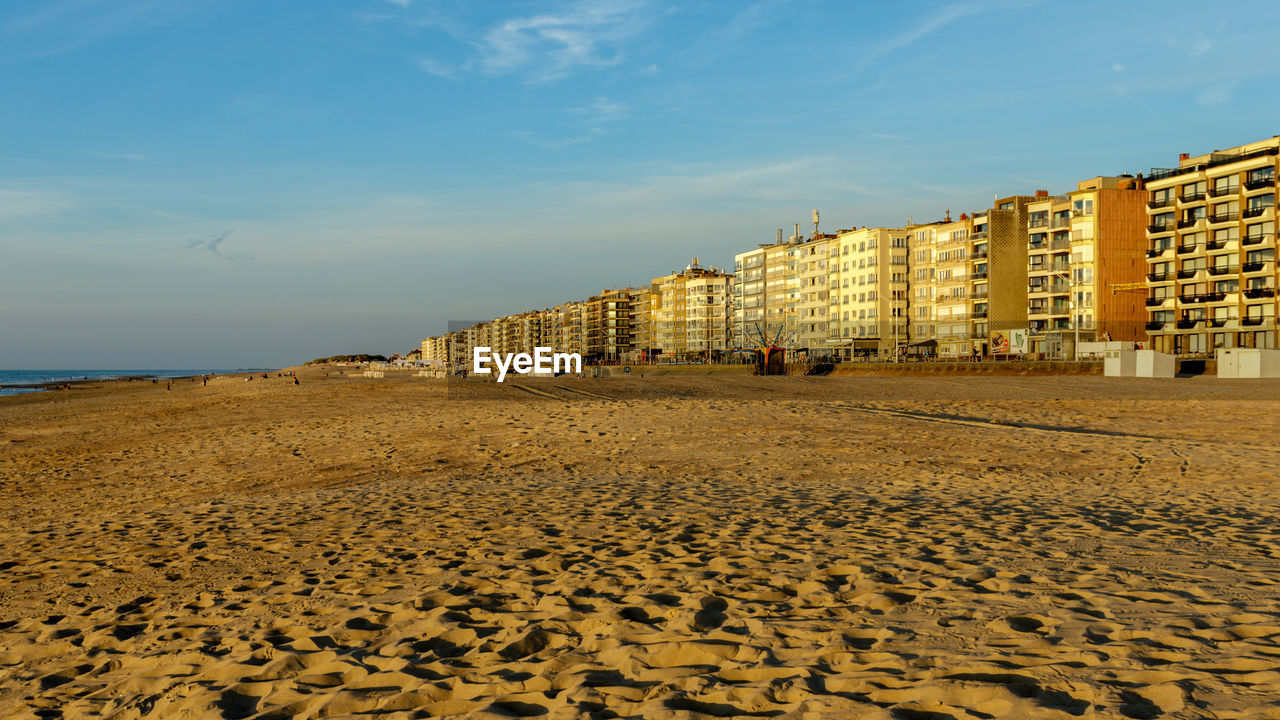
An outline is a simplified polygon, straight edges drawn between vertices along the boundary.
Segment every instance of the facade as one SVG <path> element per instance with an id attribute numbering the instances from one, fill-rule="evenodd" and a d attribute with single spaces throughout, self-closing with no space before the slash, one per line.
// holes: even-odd
<path id="1" fill-rule="evenodd" d="M 907 229 L 910 257 L 910 284 L 908 306 L 909 344 L 918 345 L 937 341 L 937 289 L 936 285 L 937 267 L 937 251 L 936 246 L 938 227 L 941 223 L 932 223 L 921 225 L 909 223 Z"/>
<path id="2" fill-rule="evenodd" d="M 836 239 L 837 235 L 815 233 L 812 237 L 792 243 L 788 252 L 787 289 L 787 329 L 784 335 L 793 338 L 792 347 L 807 349 L 813 354 L 828 354 L 829 288 L 829 251 Z"/>
<path id="3" fill-rule="evenodd" d="M 768 340 L 786 333 L 787 303 L 787 266 L 793 242 L 782 242 L 760 245 L 756 249 L 735 255 L 733 347 L 752 349 L 761 343 L 761 338 Z"/>
<path id="4" fill-rule="evenodd" d="M 696 259 L 684 270 L 653 279 L 650 289 L 653 343 L 648 357 L 673 358 L 677 360 L 709 358 L 730 347 L 732 330 L 731 320 L 735 275 L 720 272 L 717 268 L 703 269 Z"/>
<path id="5" fill-rule="evenodd" d="M 934 334 L 932 339 L 938 342 L 938 355 L 943 356 L 966 356 L 971 354 L 985 338 L 986 305 L 987 301 L 985 286 L 977 298 L 973 289 L 973 274 L 975 221 L 965 213 L 955 220 L 945 220 L 935 228 L 933 298 Z M 982 242 L 982 253 L 986 253 L 987 226 L 985 216 L 977 226 Z M 975 323 L 975 302 L 980 309 L 980 323 Z"/>
<path id="6" fill-rule="evenodd" d="M 620 361 L 632 350 L 631 309 L 633 288 L 605 290 L 585 301 L 584 324 L 584 361 Z"/>
<path id="7" fill-rule="evenodd" d="M 908 230 L 897 228 L 856 228 L 838 233 L 830 242 L 828 268 L 829 307 L 827 333 L 832 356 L 838 360 L 867 355 L 890 356 L 896 347 L 906 346 L 910 338 L 908 325 L 910 256 Z"/>
<path id="8" fill-rule="evenodd" d="M 1153 349 L 1177 355 L 1212 353 L 1217 347 L 1277 348 L 1276 309 L 1276 222 L 1277 170 L 1280 157 L 1280 136 L 1262 141 L 1194 157 L 1183 154 L 1177 168 L 1153 169 L 1146 179 L 1147 203 L 1147 329 Z"/>

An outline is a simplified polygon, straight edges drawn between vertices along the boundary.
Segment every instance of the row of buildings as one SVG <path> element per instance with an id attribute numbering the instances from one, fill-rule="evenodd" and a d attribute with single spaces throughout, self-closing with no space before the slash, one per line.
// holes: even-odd
<path id="1" fill-rule="evenodd" d="M 1209 353 L 1219 347 L 1277 347 L 1276 196 L 1280 141 L 1278 137 L 1200 156 L 1180 155 L 1177 168 L 1154 168 L 1148 175 L 1095 176 L 1060 196 L 1043 191 L 996 199 L 990 208 L 896 228 L 866 227 L 819 233 L 816 212 L 813 233 L 776 240 L 736 254 L 731 274 L 693 264 L 642 286 L 604 291 L 595 297 L 462 328 L 423 342 L 424 362 L 453 362 L 477 343 L 516 353 L 541 343 L 597 361 L 707 358 L 772 341 L 819 358 L 890 357 L 903 351 L 944 356 L 1019 354 L 1070 358 L 1081 342 L 1125 340 L 1179 355 Z"/>
<path id="2" fill-rule="evenodd" d="M 495 353 L 529 352 L 537 346 L 553 347 L 557 352 L 576 352 L 589 362 L 669 359 L 675 361 L 718 357 L 728 349 L 734 276 L 717 268 L 703 268 L 696 257 L 685 269 L 654 278 L 648 285 L 605 290 L 587 299 L 449 329 L 448 333 L 422 341 L 421 360 L 427 364 L 467 364 L 472 347 L 491 347 Z"/>

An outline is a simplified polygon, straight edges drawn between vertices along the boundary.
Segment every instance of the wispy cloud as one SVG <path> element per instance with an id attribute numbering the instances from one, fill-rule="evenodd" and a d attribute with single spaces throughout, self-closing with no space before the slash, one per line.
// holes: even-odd
<path id="1" fill-rule="evenodd" d="M 132 2 L 97 3 L 80 0 L 59 0 L 36 4 L 38 10 L 0 22 L 0 63 L 45 58 L 69 53 L 98 42 L 163 25 L 175 17 L 193 10 L 195 4 L 165 2 L 161 0 L 136 0 Z"/>
<path id="2" fill-rule="evenodd" d="M 465 73 L 476 72 L 493 76 L 516 75 L 532 86 L 562 80 L 583 69 L 612 67 L 620 64 L 627 56 L 628 44 L 651 24 L 652 14 L 643 0 L 578 0 L 547 13 L 506 18 L 478 32 L 464 32 L 455 27 L 446 31 L 471 47 L 472 55 L 460 63 L 450 64 L 433 57 L 420 58 L 419 65 L 427 73 L 451 79 Z"/>
<path id="3" fill-rule="evenodd" d="M 1003 0 L 993 1 L 955 3 L 947 6 L 896 34 L 868 48 L 860 57 L 857 69 L 863 70 L 882 58 L 912 45 L 926 37 L 939 31 L 962 19 L 1013 5 L 1020 5 L 1026 3 L 1013 3 Z"/>
<path id="4" fill-rule="evenodd" d="M 558 139 L 542 137 L 529 131 L 519 130 L 510 132 L 509 135 L 515 139 L 538 148 L 549 150 L 557 150 L 592 141 L 592 136 L 580 136 Z"/>
<path id="5" fill-rule="evenodd" d="M 55 193 L 35 191 L 9 190 L 0 189 L 0 219 L 10 219 L 27 216 L 45 216 L 56 215 L 70 208 L 71 204 L 64 196 Z"/>
<path id="6" fill-rule="evenodd" d="M 228 254 L 221 251 L 221 244 L 234 232 L 229 230 L 207 238 L 189 239 L 185 242 L 183 249 L 209 253 L 224 260 L 238 262 L 253 260 L 248 255 Z"/>
<path id="7" fill-rule="evenodd" d="M 457 78 L 460 69 L 431 58 L 424 57 L 418 60 L 419 67 L 430 74 L 443 78 L 452 80 Z"/>
<path id="8" fill-rule="evenodd" d="M 1240 80 L 1230 80 L 1215 83 L 1201 90 L 1198 94 L 1196 100 L 1197 104 L 1203 107 L 1211 107 L 1221 105 L 1231 100 L 1234 92 L 1240 84 Z"/>
<path id="9" fill-rule="evenodd" d="M 103 159 L 136 161 L 141 162 L 145 162 L 150 159 L 146 156 L 141 154 L 117 152 L 93 151 L 92 156 Z"/>
<path id="10" fill-rule="evenodd" d="M 605 132 L 607 126 L 625 119 L 630 116 L 627 104 L 604 97 L 599 97 L 587 105 L 567 110 L 568 114 L 577 117 L 583 126 L 598 134 Z"/>

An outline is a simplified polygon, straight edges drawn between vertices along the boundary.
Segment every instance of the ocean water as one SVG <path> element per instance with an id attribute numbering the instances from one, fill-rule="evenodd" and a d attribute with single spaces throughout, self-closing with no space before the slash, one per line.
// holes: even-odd
<path id="1" fill-rule="evenodd" d="M 251 369 L 136 369 L 114 370 L 0 370 L 0 395 L 7 395 L 41 391 L 42 388 L 32 386 L 40 383 L 51 382 L 63 382 L 77 380 L 97 380 L 116 379 L 128 377 L 151 378 L 167 378 L 214 374 L 228 374 L 238 372 L 267 372 L 269 369 L 253 368 Z"/>

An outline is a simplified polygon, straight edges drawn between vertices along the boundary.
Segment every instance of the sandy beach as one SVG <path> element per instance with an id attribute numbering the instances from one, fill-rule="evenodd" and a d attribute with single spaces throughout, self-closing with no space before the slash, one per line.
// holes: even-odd
<path id="1" fill-rule="evenodd" d="M 0 399 L 0 718 L 626 717 L 973 718 L 1280 718 L 1280 445 L 1280 382 L 1201 379 L 1141 380 L 1094 377 L 680 377 L 468 383 L 448 394 L 443 381 L 304 369 L 297 387 L 282 379 L 217 378 L 210 383 L 108 383 Z"/>

